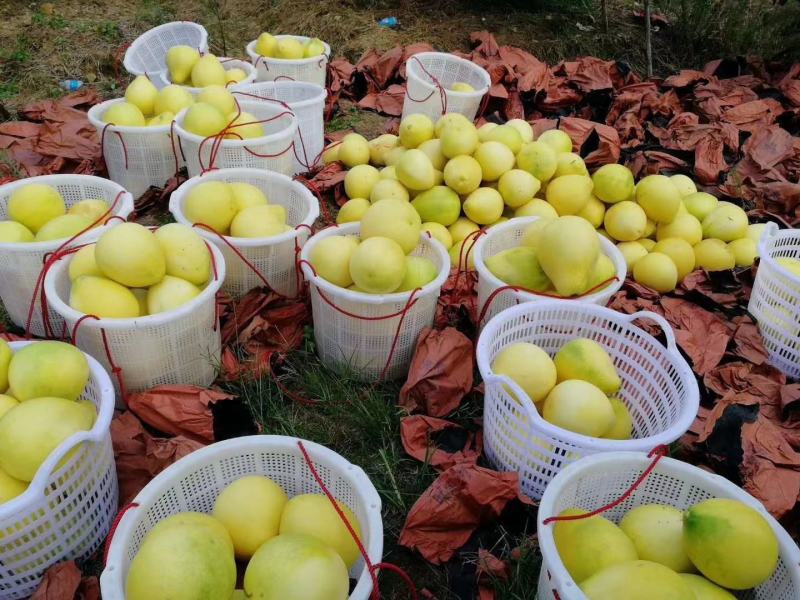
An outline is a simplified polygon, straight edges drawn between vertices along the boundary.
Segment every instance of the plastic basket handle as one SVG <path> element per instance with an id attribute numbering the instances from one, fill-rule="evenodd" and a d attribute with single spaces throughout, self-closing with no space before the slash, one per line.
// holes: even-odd
<path id="1" fill-rule="evenodd" d="M 667 346 L 670 351 L 680 355 L 672 327 L 666 319 L 659 314 L 649 311 L 640 311 L 627 315 L 621 315 L 624 319 L 632 323 L 638 319 L 648 319 L 656 323 L 662 330 L 666 338 Z"/>
<path id="2" fill-rule="evenodd" d="M 519 400 L 518 403 L 528 418 L 530 422 L 536 422 L 537 419 L 543 420 L 538 413 L 533 404 L 533 402 L 517 383 L 507 376 L 491 373 L 484 376 L 484 382 L 490 384 L 507 386 Z M 527 399 L 529 402 L 523 402 L 523 399 Z"/>
<path id="3" fill-rule="evenodd" d="M 768 256 L 768 250 L 767 246 L 771 239 L 777 235 L 779 231 L 779 226 L 773 222 L 768 222 L 759 239 L 758 244 L 759 256 Z"/>

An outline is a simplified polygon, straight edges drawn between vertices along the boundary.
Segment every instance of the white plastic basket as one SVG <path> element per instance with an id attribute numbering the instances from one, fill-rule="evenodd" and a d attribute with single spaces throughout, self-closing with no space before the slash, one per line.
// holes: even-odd
<path id="1" fill-rule="evenodd" d="M 653 461 L 644 454 L 635 452 L 611 452 L 581 459 L 567 467 L 553 479 L 542 497 L 538 512 L 538 539 L 543 558 L 538 589 L 538 600 L 588 600 L 566 570 L 559 556 L 553 537 L 553 524 L 544 525 L 544 520 L 557 515 L 567 508 L 576 507 L 591 511 L 617 500 L 642 474 Z M 637 506 L 654 503 L 670 505 L 680 510 L 684 510 L 706 499 L 715 498 L 735 499 L 757 510 L 768 522 L 778 538 L 780 556 L 777 568 L 771 578 L 754 589 L 736 594 L 737 598 L 751 600 L 794 600 L 800 597 L 800 550 L 785 530 L 765 509 L 761 503 L 734 484 L 724 478 L 678 460 L 662 457 L 652 471 L 624 502 L 602 515 L 617 523 L 626 512 Z"/>
<path id="2" fill-rule="evenodd" d="M 242 81 L 225 86 L 232 91 L 243 85 L 247 85 L 256 81 L 257 73 L 255 67 L 250 63 L 246 61 L 237 59 L 220 57 L 219 59 L 226 71 L 235 68 L 243 69 L 247 75 Z M 166 70 L 161 72 L 158 76 L 160 80 L 158 87 L 162 88 L 173 83 L 171 82 L 169 71 Z M 181 85 L 194 96 L 201 92 L 203 88 L 195 87 L 187 85 Z"/>
<path id="3" fill-rule="evenodd" d="M 221 339 L 217 316 L 216 295 L 225 279 L 225 260 L 214 244 L 208 244 L 216 273 L 198 296 L 174 310 L 136 318 L 117 319 L 105 318 L 100 319 L 86 318 L 81 321 L 73 343 L 84 351 L 95 357 L 111 372 L 118 366 L 127 392 L 140 392 L 162 384 L 178 384 L 208 386 L 214 381 L 220 363 Z M 74 332 L 76 323 L 85 316 L 68 305 L 70 282 L 67 268 L 73 255 L 66 255 L 55 261 L 46 274 L 44 285 L 48 304 L 66 323 L 69 335 Z M 114 385 L 119 386 L 115 377 Z M 105 340 L 109 350 L 107 354 Z"/>
<path id="4" fill-rule="evenodd" d="M 565 466 L 589 454 L 614 451 L 634 451 L 647 452 L 658 446 L 673 442 L 686 432 L 696 416 L 699 404 L 699 391 L 694 375 L 677 348 L 671 327 L 661 315 L 645 311 L 626 315 L 590 303 L 555 301 L 523 303 L 507 309 L 487 323 L 479 338 L 477 348 L 477 363 L 485 384 L 484 429 L 484 447 L 487 457 L 498 470 L 519 472 L 522 490 L 533 499 L 539 499 L 552 478 Z M 569 340 L 582 337 L 592 339 L 602 346 L 610 356 L 622 381 L 622 387 L 615 395 L 627 406 L 633 421 L 633 440 L 610 440 L 591 437 L 568 431 L 544 420 L 523 390 L 507 376 L 495 374 L 490 366 L 500 351 L 511 343 L 526 342 L 536 344 L 552 356 Z M 637 319 L 649 319 L 660 326 L 667 341 L 667 347 L 633 323 Z"/>
<path id="5" fill-rule="evenodd" d="M 294 112 L 298 120 L 298 128 L 295 136 L 294 169 L 295 174 L 305 173 L 311 170 L 318 162 L 324 147 L 324 109 L 327 90 L 313 83 L 294 81 L 267 81 L 237 87 L 234 91 L 234 96 L 243 101 L 257 101 L 256 97 L 284 103 Z"/>
<path id="6" fill-rule="evenodd" d="M 437 277 L 416 293 L 398 331 L 402 314 L 409 303 L 410 291 L 381 295 L 358 292 L 339 287 L 316 275 L 310 265 L 309 258 L 314 245 L 323 239 L 334 235 L 359 236 L 360 222 L 354 222 L 329 227 L 318 232 L 309 239 L 301 253 L 301 268 L 310 288 L 316 345 L 321 361 L 328 366 L 345 365 L 363 380 L 374 380 L 382 376 L 386 381 L 406 375 L 421 329 L 432 325 L 441 288 L 449 274 L 450 266 L 449 257 L 444 247 L 425 233 L 420 235 L 420 242 L 411 255 L 429 258 L 439 271 Z M 342 311 L 361 317 L 349 316 Z M 383 319 L 373 320 L 377 317 L 388 317 Z"/>
<path id="7" fill-rule="evenodd" d="M 771 223 L 766 228 L 759 242 L 760 261 L 751 294 L 748 309 L 757 322 L 766 348 L 770 356 L 770 363 L 794 379 L 800 379 L 800 276 L 794 275 L 776 262 L 777 258 L 785 257 L 800 259 L 800 232 L 796 229 L 779 230 L 776 224 Z"/>
<path id="8" fill-rule="evenodd" d="M 235 247 L 259 272 L 275 291 L 289 297 L 296 297 L 299 274 L 296 268 L 296 246 L 302 247 L 310 235 L 311 227 L 319 215 L 319 203 L 312 193 L 302 184 L 284 175 L 250 168 L 216 170 L 188 180 L 173 193 L 170 200 L 170 211 L 178 222 L 191 226 L 192 224 L 183 213 L 183 205 L 188 192 L 197 185 L 209 181 L 217 181 L 249 183 L 259 188 L 267 196 L 269 203 L 283 206 L 286 210 L 288 225 L 296 228 L 292 231 L 266 238 L 241 238 L 226 236 L 228 244 L 221 240 L 219 235 L 199 227 L 195 228 L 199 235 L 216 245 L 224 256 L 226 267 L 226 274 L 223 290 L 235 296 L 241 295 L 256 287 L 265 286 L 264 282 L 228 245 Z"/>
<path id="9" fill-rule="evenodd" d="M 30 331 L 34 335 L 44 337 L 48 335 L 43 318 L 43 306 L 38 298 L 33 298 L 45 258 L 69 240 L 65 238 L 60 240 L 26 243 L 0 243 L 0 297 L 10 318 L 17 326 L 25 329 L 31 304 L 34 302 Z M 133 199 L 130 193 L 117 183 L 96 176 L 66 174 L 33 177 L 19 180 L 0 186 L 0 220 L 7 219 L 7 203 L 12 193 L 17 189 L 31 183 L 47 184 L 58 190 L 68 208 L 84 199 L 102 199 L 114 206 L 111 214 L 125 220 L 133 210 Z M 78 245 L 97 238 L 107 228 L 119 223 L 119 219 L 111 219 L 107 225 L 95 228 L 84 234 L 71 245 Z M 53 335 L 60 335 L 62 322 L 54 312 L 50 310 L 49 319 Z"/>
<path id="10" fill-rule="evenodd" d="M 225 139 L 215 144 L 215 138 L 206 138 L 186 131 L 182 126 L 186 108 L 176 116 L 175 129 L 183 151 L 189 176 L 194 177 L 212 168 L 252 167 L 292 175 L 294 168 L 294 157 L 293 142 L 299 125 L 296 116 L 280 104 L 255 101 L 239 103 L 241 110 L 250 113 L 259 120 L 273 119 L 261 124 L 266 134 L 261 137 L 243 140 L 235 139 Z M 212 164 L 212 155 L 215 145 L 219 146 Z"/>
<path id="11" fill-rule="evenodd" d="M 120 520 L 111 544 L 106 567 L 101 577 L 101 589 L 104 600 L 124 600 L 125 584 L 130 563 L 136 554 L 145 535 L 159 521 L 171 515 L 186 511 L 211 512 L 218 494 L 232 482 L 244 476 L 261 475 L 271 478 L 282 487 L 289 497 L 307 493 L 323 493 L 309 469 L 298 445 L 299 439 L 285 436 L 260 435 L 241 437 L 214 444 L 196 451 L 171 465 L 150 482 L 133 501 L 140 506 L 129 509 Z M 380 498 L 365 472 L 328 448 L 309 441 L 302 441 L 315 469 L 333 496 L 352 510 L 360 524 L 363 544 L 372 563 L 379 564 L 383 551 L 383 529 Z M 349 600 L 368 600 L 372 589 L 372 579 L 360 558 L 349 573 L 358 582 Z"/>
<path id="12" fill-rule="evenodd" d="M 91 401 L 97 408 L 98 416 L 91 430 L 78 432 L 60 444 L 42 464 L 26 491 L 20 496 L 0 505 L 0 594 L 4 600 L 28 599 L 38 586 L 47 569 L 58 562 L 71 559 L 81 561 L 88 558 L 100 547 L 108 532 L 118 507 L 117 477 L 109 428 L 114 413 L 114 390 L 108 375 L 96 360 L 87 355 L 90 369 L 90 379 L 79 399 Z M 32 342 L 10 342 L 11 350 L 16 351 Z"/>
<path id="13" fill-rule="evenodd" d="M 109 125 L 102 120 L 102 116 L 112 105 L 125 102 L 124 98 L 107 101 L 91 107 L 88 113 L 89 122 L 95 127 L 102 142 L 103 157 L 108 168 L 110 179 L 130 191 L 134 198 L 138 198 L 152 186 L 163 188 L 165 184 L 179 169 L 182 163 L 177 143 L 171 136 L 170 125 L 139 127 Z"/>
<path id="14" fill-rule="evenodd" d="M 486 70 L 470 61 L 448 53 L 432 52 L 423 52 L 412 55 L 406 62 L 406 74 L 407 78 L 402 117 L 418 113 L 425 114 L 435 122 L 445 113 L 461 113 L 470 120 L 475 119 L 483 97 L 487 94 L 491 83 L 491 78 Z M 475 89 L 471 92 L 461 92 L 450 89 L 452 85 L 459 82 L 469 84 Z"/>
<path id="15" fill-rule="evenodd" d="M 258 72 L 257 81 L 278 81 L 283 80 L 307 82 L 316 84 L 325 89 L 326 83 L 327 66 L 331 51 L 330 47 L 327 43 L 323 42 L 325 50 L 324 54 L 319 56 L 300 59 L 286 59 L 266 57 L 262 56 L 255 51 L 257 40 L 253 40 L 245 46 L 247 54 Z M 306 36 L 292 35 L 275 35 L 276 39 L 294 38 L 304 45 L 312 38 Z"/>
<path id="16" fill-rule="evenodd" d="M 496 226 L 487 229 L 484 235 L 478 236 L 473 252 L 474 261 L 478 276 L 477 292 L 478 296 L 478 314 L 481 314 L 487 301 L 493 292 L 507 284 L 492 274 L 486 266 L 485 260 L 504 250 L 519 246 L 519 241 L 529 225 L 536 221 L 539 217 L 518 217 Z M 621 287 L 626 279 L 626 263 L 621 253 L 611 241 L 599 235 L 602 252 L 610 258 L 615 267 L 617 280 L 610 283 L 604 288 L 592 293 L 573 299 L 564 299 L 569 302 L 578 301 L 592 303 L 604 306 Z M 490 319 L 506 308 L 524 302 L 537 302 L 552 299 L 545 296 L 509 289 L 497 293 L 486 310 L 481 326 L 485 325 Z"/>
<path id="17" fill-rule="evenodd" d="M 140 36 L 130 45 L 125 53 L 123 64 L 127 72 L 135 76 L 148 74 L 156 87 L 163 87 L 164 83 L 158 75 L 167 69 L 166 62 L 166 55 L 169 48 L 178 45 L 186 45 L 197 49 L 200 53 L 208 52 L 208 34 L 204 27 L 196 23 L 187 21 L 178 21 L 163 24 L 149 30 Z"/>

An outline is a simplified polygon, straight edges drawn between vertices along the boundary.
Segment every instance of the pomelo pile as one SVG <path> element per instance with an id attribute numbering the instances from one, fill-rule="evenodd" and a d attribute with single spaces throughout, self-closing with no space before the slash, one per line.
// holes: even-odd
<path id="1" fill-rule="evenodd" d="M 278 204 L 269 204 L 267 197 L 259 188 L 251 184 L 239 182 L 208 181 L 195 186 L 187 193 L 182 209 L 185 216 L 191 223 L 205 225 L 220 234 L 233 237 L 250 238 L 272 237 L 293 229 L 286 222 L 287 217 L 285 208 Z"/>
<path id="2" fill-rule="evenodd" d="M 71 285 L 68 304 L 77 311 L 103 318 L 135 318 L 176 309 L 199 295 L 211 278 L 211 265 L 210 252 L 202 238 L 190 227 L 174 223 L 162 226 L 153 232 L 140 224 L 124 223 L 111 228 L 101 235 L 96 244 L 83 247 L 72 256 L 68 268 Z"/>
<path id="3" fill-rule="evenodd" d="M 349 169 L 344 185 L 349 200 L 344 206 L 338 222 L 359 220 L 369 204 L 388 198 L 410 200 L 428 230 L 449 248 L 454 263 L 467 255 L 461 247 L 470 232 L 521 216 L 537 216 L 546 220 L 567 216 L 579 216 L 619 246 L 636 281 L 662 292 L 671 291 L 690 272 L 697 268 L 713 271 L 752 265 L 757 253 L 756 244 L 764 225 L 750 225 L 743 209 L 698 190 L 692 180 L 683 175 L 648 175 L 635 184 L 631 170 L 620 164 L 603 165 L 591 176 L 582 158 L 573 152 L 573 141 L 561 130 L 544 131 L 535 141 L 531 125 L 517 118 L 502 125 L 487 122 L 478 129 L 461 114 L 448 113 L 434 124 L 428 117 L 418 114 L 408 116 L 400 123 L 399 136 L 384 134 L 370 141 L 357 134 L 350 134 L 324 152 L 324 163 L 339 160 Z"/>
<path id="4" fill-rule="evenodd" d="M 735 596 L 728 590 L 745 590 L 758 586 L 771 577 L 776 568 L 779 555 L 778 541 L 768 522 L 754 509 L 736 500 L 715 498 L 697 503 L 684 512 L 664 504 L 641 505 L 628 511 L 617 525 L 600 515 L 569 521 L 556 521 L 552 535 L 564 566 L 589 600 L 630 600 L 644 598 L 651 600 L 734 600 Z M 588 514 L 584 509 L 571 508 L 562 512 L 561 517 Z"/>
<path id="5" fill-rule="evenodd" d="M 35 342 L 14 352 L 4 340 L 0 340 L 0 505 L 22 494 L 34 478 L 41 465 L 62 442 L 77 432 L 92 429 L 97 415 L 95 405 L 87 400 L 78 400 L 87 384 L 89 377 L 89 366 L 84 354 L 73 346 L 62 342 L 52 341 Z"/>
<path id="6" fill-rule="evenodd" d="M 102 225 L 98 220 L 109 212 L 110 206 L 104 199 L 83 199 L 67 209 L 63 198 L 56 188 L 45 184 L 31 183 L 16 189 L 9 198 L 6 209 L 9 219 L 0 221 L 0 243 L 17 243 L 38 242 L 68 239 L 93 226 Z"/>
<path id="7" fill-rule="evenodd" d="M 424 257 L 410 255 L 420 242 L 421 222 L 417 211 L 405 200 L 388 198 L 369 205 L 361 216 L 360 236 L 331 236 L 318 241 L 311 250 L 309 257 L 316 274 L 335 285 L 362 293 L 379 294 L 410 291 L 422 287 L 435 279 L 439 271 L 432 261 Z"/>
<path id="8" fill-rule="evenodd" d="M 214 55 L 209 53 L 202 55 L 194 48 L 184 45 L 178 45 L 170 47 L 166 55 L 166 63 L 171 83 L 201 88 L 213 85 L 225 86 L 237 83 L 246 78 L 247 74 L 243 69 L 236 67 L 226 69 L 222 62 Z"/>
<path id="9" fill-rule="evenodd" d="M 293 37 L 284 37 L 279 39 L 267 32 L 263 32 L 258 37 L 254 48 L 257 53 L 262 56 L 272 58 L 290 60 L 295 60 L 320 56 L 325 53 L 325 47 L 322 41 L 317 38 L 310 39 L 304 43 L 298 39 Z"/>
<path id="10" fill-rule="evenodd" d="M 353 538 L 327 496 L 319 494 L 302 494 L 290 499 L 277 483 L 264 476 L 245 476 L 233 482 L 218 495 L 211 515 L 195 512 L 179 513 L 157 523 L 146 536 L 130 566 L 126 584 L 126 600 L 152 600 L 156 598 L 193 598 L 226 599 L 238 596 L 268 600 L 299 598 L 306 600 L 345 600 L 349 593 L 348 571 L 359 558 L 359 550 Z M 348 506 L 336 502 L 357 536 L 361 538 L 360 524 Z M 243 590 L 235 591 L 237 579 L 237 559 L 244 568 Z"/>
<path id="11" fill-rule="evenodd" d="M 585 338 L 576 338 L 564 344 L 552 358 L 539 346 L 526 342 L 519 342 L 507 346 L 500 351 L 492 363 L 492 369 L 495 374 L 507 376 L 521 388 L 545 420 L 566 430 L 593 437 L 621 440 L 631 439 L 633 427 L 631 415 L 622 400 L 614 396 L 619 390 L 622 383 L 611 358 L 598 342 Z M 519 403 L 527 400 L 516 398 Z"/>
<path id="12" fill-rule="evenodd" d="M 142 75 L 137 77 L 127 86 L 124 96 L 124 101 L 115 103 L 105 110 L 101 118 L 103 122 L 118 126 L 131 127 L 139 127 L 166 126 L 172 122 L 176 114 L 194 103 L 194 98 L 186 89 L 177 85 L 168 85 L 159 91 L 147 77 Z"/>

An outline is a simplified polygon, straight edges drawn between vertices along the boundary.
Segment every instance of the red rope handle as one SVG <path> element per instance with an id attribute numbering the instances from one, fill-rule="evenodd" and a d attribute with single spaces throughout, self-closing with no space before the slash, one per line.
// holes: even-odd
<path id="1" fill-rule="evenodd" d="M 129 510 L 141 506 L 135 502 L 131 502 L 122 507 L 113 520 L 105 543 L 103 555 L 103 561 L 104 567 L 107 563 L 113 538 L 122 519 Z"/>
<path id="2" fill-rule="evenodd" d="M 125 164 L 125 169 L 128 170 L 129 168 L 129 160 L 127 147 L 123 138 L 119 131 L 113 131 L 112 133 L 116 134 L 122 146 Z M 105 161 L 105 138 L 107 129 L 111 126 L 116 126 L 112 123 L 106 123 L 103 128 L 101 134 L 101 155 Z"/>
<path id="3" fill-rule="evenodd" d="M 479 237 L 487 232 L 485 229 L 481 228 L 468 233 L 461 242 L 456 242 L 461 244 L 459 251 L 459 257 L 456 276 L 454 281 L 455 287 L 457 287 L 462 275 L 468 274 L 470 270 L 468 266 L 470 253 L 471 253 Z M 469 247 L 466 252 L 464 252 L 466 244 L 465 241 L 469 239 Z"/>
<path id="4" fill-rule="evenodd" d="M 448 102 L 446 90 L 439 80 L 433 74 L 428 71 L 422 63 L 415 55 L 411 57 L 416 62 L 425 74 L 433 83 L 438 89 L 440 97 L 440 101 L 442 109 L 441 114 L 443 115 L 447 113 L 447 104 Z M 408 92 L 408 82 L 406 88 L 406 94 L 411 101 L 416 102 L 424 102 L 430 98 L 436 90 L 432 90 L 430 94 L 425 98 L 421 100 L 413 99 Z"/>
<path id="5" fill-rule="evenodd" d="M 660 445 L 649 452 L 647 456 L 653 458 L 652 462 L 625 492 L 615 500 L 595 510 L 585 514 L 577 515 L 553 516 L 543 520 L 544 525 L 560 521 L 568 521 L 581 520 L 601 514 L 616 507 L 628 499 L 647 477 L 655 468 L 660 460 L 667 454 L 668 450 L 666 446 Z"/>
<path id="6" fill-rule="evenodd" d="M 100 331 L 106 357 L 111 367 L 112 374 L 117 378 L 120 390 L 120 394 L 126 407 L 128 406 L 128 396 L 121 367 L 116 364 L 113 358 L 110 346 L 105 329 L 101 327 L 99 330 Z M 102 320 L 98 316 L 90 314 L 85 314 L 78 319 L 73 327 L 71 337 L 73 344 L 77 346 L 77 333 L 80 326 L 86 319 Z"/>
<path id="7" fill-rule="evenodd" d="M 382 568 L 393 572 L 399 575 L 407 586 L 413 600 L 418 600 L 418 595 L 416 587 L 408 574 L 399 567 L 388 563 L 381 563 L 373 564 L 361 540 L 334 497 L 318 473 L 302 441 L 298 440 L 297 444 L 306 463 L 315 481 L 328 499 L 339 517 L 342 521 L 358 548 L 372 581 L 373 586 L 370 598 L 374 600 L 380 600 L 381 596 L 376 570 Z"/>
<path id="8" fill-rule="evenodd" d="M 175 145 L 175 136 L 174 129 L 176 122 L 174 119 L 170 122 L 170 137 L 171 147 L 175 163 L 175 176 L 177 176 L 180 170 L 179 162 Z M 178 139 L 179 148 L 180 146 L 180 139 Z M 181 148 L 181 153 L 183 156 L 182 146 Z"/>

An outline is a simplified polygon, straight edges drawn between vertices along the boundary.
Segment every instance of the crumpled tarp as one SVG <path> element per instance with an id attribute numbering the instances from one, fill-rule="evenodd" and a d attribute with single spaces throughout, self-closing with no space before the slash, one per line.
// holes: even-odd
<path id="1" fill-rule="evenodd" d="M 100 600 L 100 588 L 97 576 L 84 577 L 73 560 L 55 564 L 48 569 L 36 591 L 30 596 L 30 600 Z"/>
<path id="2" fill-rule="evenodd" d="M 476 464 L 482 452 L 482 436 L 480 431 L 476 432 L 469 431 L 457 424 L 446 420 L 424 415 L 413 415 L 402 419 L 400 427 L 401 440 L 406 453 L 420 461 L 428 464 L 440 471 L 444 471 L 456 464 L 465 463 Z"/>

